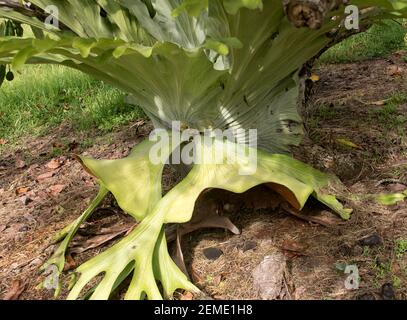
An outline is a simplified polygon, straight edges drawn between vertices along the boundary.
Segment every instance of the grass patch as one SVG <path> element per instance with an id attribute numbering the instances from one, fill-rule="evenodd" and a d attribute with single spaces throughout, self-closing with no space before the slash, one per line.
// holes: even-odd
<path id="1" fill-rule="evenodd" d="M 331 63 L 352 62 L 365 59 L 382 57 L 397 50 L 406 48 L 404 38 L 407 32 L 406 28 L 396 21 L 388 20 L 378 24 L 374 24 L 370 29 L 365 32 L 354 35 L 326 51 L 320 58 L 320 62 L 325 63 Z"/>
<path id="2" fill-rule="evenodd" d="M 375 275 L 376 279 L 384 279 L 390 275 L 391 273 L 391 264 L 388 262 L 376 262 L 373 266 L 373 270 L 375 271 Z"/>
<path id="3" fill-rule="evenodd" d="M 318 118 L 320 120 L 327 120 L 332 119 L 338 116 L 338 110 L 333 107 L 335 106 L 328 104 L 323 104 L 317 107 L 314 112 L 314 116 Z"/>
<path id="4" fill-rule="evenodd" d="M 94 79 L 77 71 L 61 66 L 48 65 L 44 66 L 36 66 L 26 66 L 20 73 L 16 74 L 14 81 L 10 82 L 5 81 L 0 89 L 0 138 L 7 140 L 9 144 L 15 144 L 20 137 L 27 135 L 32 135 L 36 136 L 48 133 L 50 129 L 57 126 L 63 122 L 69 122 L 75 130 L 84 131 L 93 128 L 105 131 L 110 131 L 135 119 L 145 117 L 141 109 L 124 103 L 124 93 L 100 81 Z"/>
<path id="5" fill-rule="evenodd" d="M 395 241 L 395 249 L 394 247 L 395 254 L 398 259 L 402 258 L 407 251 L 407 239 L 398 239 L 396 240 Z"/>
<path id="6" fill-rule="evenodd" d="M 387 130 L 395 129 L 399 135 L 405 135 L 405 126 L 407 119 L 405 115 L 399 113 L 398 109 L 400 105 L 407 101 L 407 96 L 403 93 L 397 93 L 387 100 L 385 106 L 369 110 L 370 121 L 374 123 L 374 122 L 379 123 L 384 126 Z"/>

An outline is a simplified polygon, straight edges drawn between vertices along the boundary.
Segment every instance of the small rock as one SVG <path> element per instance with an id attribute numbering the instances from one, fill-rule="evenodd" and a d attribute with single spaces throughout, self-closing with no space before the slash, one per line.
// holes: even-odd
<path id="1" fill-rule="evenodd" d="M 52 171 L 50 171 L 39 175 L 38 177 L 37 175 L 37 180 L 40 181 L 50 178 L 53 176 L 54 176 L 55 173 Z"/>
<path id="2" fill-rule="evenodd" d="M 247 240 L 249 241 L 245 241 L 242 248 L 242 251 L 245 252 L 249 250 L 253 250 L 254 249 L 257 247 L 257 243 L 255 241 Z"/>
<path id="3" fill-rule="evenodd" d="M 259 295 L 261 299 L 266 300 L 273 300 L 279 297 L 282 290 L 283 283 L 284 271 L 286 267 L 286 259 L 284 255 L 280 252 L 276 252 L 272 254 L 267 256 L 263 260 L 253 271 L 253 286 Z"/>
<path id="4" fill-rule="evenodd" d="M 60 184 L 56 184 L 58 185 L 53 185 L 47 188 L 46 190 L 50 195 L 55 196 L 59 195 L 64 189 L 67 186 Z"/>
<path id="5" fill-rule="evenodd" d="M 381 291 L 381 296 L 383 300 L 394 300 L 396 299 L 395 295 L 395 291 L 391 283 L 386 283 L 382 286 Z"/>
<path id="6" fill-rule="evenodd" d="M 28 231 L 29 227 L 28 229 L 28 226 L 25 225 L 21 227 L 18 229 L 18 232 L 24 232 Z"/>
<path id="7" fill-rule="evenodd" d="M 27 205 L 28 204 L 33 201 L 32 200 L 32 199 L 27 196 L 22 196 L 20 199 L 23 204 L 23 205 Z"/>
<path id="8" fill-rule="evenodd" d="M 223 251 L 217 248 L 213 247 L 209 248 L 207 248 L 203 250 L 203 253 L 207 259 L 212 260 L 217 260 L 223 253 Z"/>
<path id="9" fill-rule="evenodd" d="M 380 245 L 382 244 L 382 240 L 380 236 L 376 234 L 375 234 L 368 236 L 358 241 L 361 246 L 371 246 Z"/>
<path id="10" fill-rule="evenodd" d="M 370 293 L 363 293 L 365 294 L 361 294 L 356 297 L 356 300 L 376 300 L 376 298 L 374 294 Z"/>

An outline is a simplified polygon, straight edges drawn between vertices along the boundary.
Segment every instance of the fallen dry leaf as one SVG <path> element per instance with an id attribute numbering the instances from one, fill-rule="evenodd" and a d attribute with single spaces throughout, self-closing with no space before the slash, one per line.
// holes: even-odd
<path id="1" fill-rule="evenodd" d="M 49 171 L 49 172 L 44 173 L 38 176 L 37 175 L 37 180 L 39 181 L 44 180 L 50 178 L 54 175 L 54 172 L 53 171 Z"/>
<path id="2" fill-rule="evenodd" d="M 57 184 L 59 185 L 54 185 L 47 188 L 47 192 L 53 196 L 56 196 L 60 194 L 66 186 L 67 185 Z"/>
<path id="3" fill-rule="evenodd" d="M 361 147 L 351 141 L 347 139 L 341 138 L 337 138 L 336 141 L 341 145 L 349 148 L 362 149 Z"/>
<path id="4" fill-rule="evenodd" d="M 114 226 L 110 228 L 105 228 L 101 229 L 99 234 L 91 238 L 85 239 L 81 239 L 73 241 L 72 246 L 73 246 L 69 251 L 76 254 L 81 253 L 90 249 L 98 247 L 115 238 L 121 235 L 126 233 L 134 224 L 126 224 L 119 226 Z"/>
<path id="5" fill-rule="evenodd" d="M 46 192 L 42 190 L 38 190 L 37 192 L 36 190 L 35 196 L 35 200 L 40 201 L 44 200 L 44 199 L 48 198 L 48 194 Z"/>
<path id="6" fill-rule="evenodd" d="M 62 166 L 63 165 L 63 161 L 59 159 L 53 159 L 47 163 L 46 166 L 47 168 L 52 169 L 56 169 Z"/>
<path id="7" fill-rule="evenodd" d="M 281 247 L 282 250 L 287 251 L 296 252 L 294 253 L 300 254 L 302 255 L 306 248 L 306 246 L 297 242 L 293 240 L 286 239 L 283 243 Z"/>
<path id="8" fill-rule="evenodd" d="M 0 145 L 5 145 L 7 142 L 8 141 L 4 139 L 0 139 Z"/>
<path id="9" fill-rule="evenodd" d="M 312 74 L 309 78 L 313 83 L 314 81 L 314 83 L 319 81 L 320 79 L 320 77 L 318 75 L 314 74 Z"/>
<path id="10" fill-rule="evenodd" d="M 392 183 L 387 186 L 387 188 L 388 190 L 395 193 L 402 192 L 404 192 L 407 188 L 407 184 L 397 183 Z"/>
<path id="11" fill-rule="evenodd" d="M 191 274 L 191 279 L 192 279 L 194 283 L 201 283 L 203 282 L 203 278 L 199 272 L 193 268 L 192 267 Z"/>
<path id="12" fill-rule="evenodd" d="M 136 127 L 138 130 L 138 127 L 142 126 L 146 123 L 145 120 L 139 120 L 137 121 L 133 124 L 132 124 L 130 128 Z"/>
<path id="13" fill-rule="evenodd" d="M 66 271 L 64 272 L 71 270 L 75 268 L 77 264 L 76 265 L 76 261 L 73 258 L 71 254 L 67 254 L 66 257 L 65 263 L 63 271 Z"/>
<path id="14" fill-rule="evenodd" d="M 192 293 L 188 291 L 187 292 L 182 295 L 181 294 L 180 300 L 193 300 L 193 296 L 194 297 Z"/>
<path id="15" fill-rule="evenodd" d="M 303 213 L 295 209 L 288 205 L 288 203 L 282 203 L 281 205 L 281 209 L 305 221 L 317 223 L 326 227 L 331 227 L 339 225 L 344 223 L 343 220 L 336 216 L 332 213 L 326 210 L 319 211 L 315 213 L 315 212 L 311 214 L 309 212 L 305 212 Z"/>
<path id="16" fill-rule="evenodd" d="M 374 101 L 370 101 L 366 102 L 361 99 L 355 98 L 355 100 L 365 105 L 370 105 L 383 106 L 387 104 L 390 99 L 391 98 L 385 99 Z"/>
<path id="17" fill-rule="evenodd" d="M 13 280 L 13 281 L 9 289 L 3 298 L 3 300 L 18 300 L 19 297 L 24 290 L 25 290 L 26 284 L 24 283 L 20 280 Z"/>
<path id="18" fill-rule="evenodd" d="M 386 105 L 387 101 L 388 100 L 377 100 L 379 101 L 374 101 L 368 103 L 371 105 L 382 106 Z"/>
<path id="19" fill-rule="evenodd" d="M 402 68 L 396 65 L 392 65 L 387 68 L 387 74 L 390 76 L 400 76 L 402 74 L 403 70 Z"/>
<path id="20" fill-rule="evenodd" d="M 22 187 L 17 187 L 15 191 L 16 195 L 20 195 L 26 193 L 30 190 L 30 188 L 25 186 L 20 186 Z"/>
<path id="21" fill-rule="evenodd" d="M 220 282 L 221 284 L 222 279 L 222 275 L 218 275 L 214 277 L 212 283 L 214 286 L 219 286 Z"/>

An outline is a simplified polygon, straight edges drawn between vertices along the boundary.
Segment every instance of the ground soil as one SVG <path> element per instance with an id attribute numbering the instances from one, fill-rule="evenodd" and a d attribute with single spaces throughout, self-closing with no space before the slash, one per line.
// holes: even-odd
<path id="1" fill-rule="evenodd" d="M 243 206 L 224 212 L 242 232 L 239 236 L 216 228 L 200 230 L 183 237 L 183 250 L 187 268 L 193 280 L 209 299 L 255 299 L 260 297 L 253 286 L 253 271 L 265 256 L 277 251 L 283 252 L 287 260 L 282 299 L 383 299 L 382 286 L 388 283 L 394 290 L 396 299 L 407 299 L 407 254 L 396 255 L 397 239 L 407 239 L 407 202 L 387 207 L 370 202 L 354 203 L 354 213 L 349 221 L 328 227 L 302 220 L 288 214 L 278 206 L 266 209 L 263 205 L 248 207 Z M 0 158 L 0 297 L 6 297 L 12 290 L 22 292 L 14 296 L 20 299 L 54 299 L 52 290 L 35 288 L 44 278 L 38 271 L 55 248 L 52 240 L 55 233 L 74 220 L 89 203 L 97 189 L 94 180 L 72 156 L 73 153 L 90 155 L 97 158 L 119 158 L 125 156 L 131 148 L 147 136 L 151 128 L 151 124 L 137 121 L 115 132 L 99 136 L 90 147 L 79 143 L 86 138 L 64 124 L 45 137 L 26 137 L 17 148 L 4 148 Z M 295 152 L 296 157 L 326 172 L 336 173 L 350 191 L 359 194 L 401 191 L 407 188 L 407 149 L 406 122 L 393 124 L 392 119 L 399 116 L 407 116 L 407 104 L 402 102 L 389 118 L 380 118 L 375 110 L 383 107 L 383 101 L 396 94 L 407 93 L 407 66 L 399 52 L 387 58 L 353 63 L 321 66 L 313 71 L 321 78 L 314 85 L 312 98 L 307 109 L 307 122 L 308 136 Z M 75 243 L 80 247 L 84 240 L 100 235 L 100 230 L 132 225 L 128 218 L 117 207 L 113 199 L 109 198 L 97 211 L 90 221 L 82 227 Z M 357 264 L 361 282 L 358 290 L 347 290 L 343 284 L 346 276 L 339 266 L 345 264 Z M 72 269 L 115 242 L 120 235 L 100 246 L 70 256 L 68 269 Z M 223 253 L 215 260 L 208 259 L 203 252 L 210 247 L 221 249 Z M 173 171 L 167 169 L 163 184 L 168 188 L 177 179 Z M 328 210 L 312 202 L 306 205 L 308 211 L 323 213 Z M 377 244 L 362 244 L 361 239 L 371 236 L 380 240 Z M 355 143 L 354 147 L 345 146 L 340 138 Z M 214 209 L 208 204 L 205 208 L 209 211 Z M 58 299 L 65 298 L 64 290 Z"/>

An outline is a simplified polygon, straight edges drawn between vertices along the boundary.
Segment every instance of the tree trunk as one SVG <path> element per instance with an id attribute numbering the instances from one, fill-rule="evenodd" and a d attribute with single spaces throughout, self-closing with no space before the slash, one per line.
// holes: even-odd
<path id="1" fill-rule="evenodd" d="M 321 27 L 323 23 L 325 17 L 329 12 L 338 8 L 339 6 L 348 2 L 347 0 L 283 0 L 284 8 L 289 20 L 297 27 L 308 27 L 312 29 L 317 29 Z"/>

